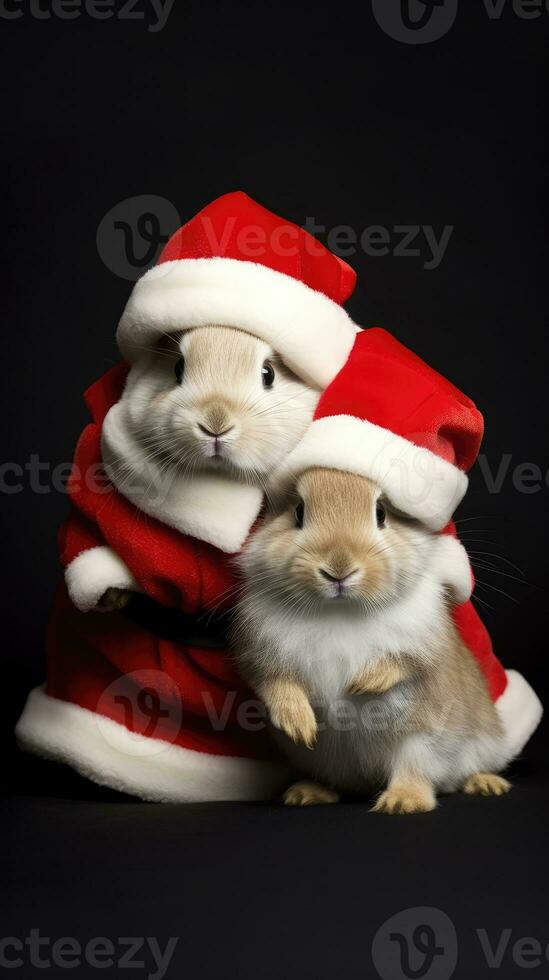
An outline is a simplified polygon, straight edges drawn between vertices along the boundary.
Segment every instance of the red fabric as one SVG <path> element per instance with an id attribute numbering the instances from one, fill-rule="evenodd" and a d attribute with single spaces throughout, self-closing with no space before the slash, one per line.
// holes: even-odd
<path id="1" fill-rule="evenodd" d="M 490 636 L 471 600 L 453 608 L 453 615 L 454 622 L 463 641 L 476 658 L 485 676 L 492 699 L 496 701 L 506 689 L 507 679 L 505 669 L 494 653 Z M 459 537 L 453 521 L 442 533 L 448 533 L 455 537 Z"/>
<path id="2" fill-rule="evenodd" d="M 245 730 L 236 716 L 251 695 L 237 675 L 226 651 L 202 649 L 156 636 L 119 614 L 82 613 L 74 608 L 63 585 L 56 600 L 47 633 L 48 693 L 110 718 L 133 730 L 189 749 L 217 754 L 269 759 L 275 751 L 262 730 Z M 195 614 L 230 606 L 236 579 L 231 557 L 204 543 L 185 536 L 138 511 L 107 482 L 101 468 L 100 444 L 101 426 L 107 410 L 119 399 L 127 373 L 126 365 L 116 366 L 91 387 L 85 397 L 93 418 L 78 443 L 69 489 L 73 510 L 59 533 L 60 555 L 65 566 L 83 551 L 98 545 L 109 544 L 130 569 L 145 592 L 161 604 Z M 494 700 L 506 689 L 505 672 L 492 651 L 490 638 L 471 602 L 456 608 L 454 618 L 463 640 L 480 662 Z M 141 682 L 148 690 L 151 670 L 154 674 L 153 686 L 165 709 L 156 716 L 133 710 Z M 214 721 L 225 713 L 222 732 Z M 453 524 L 446 531 L 455 534 Z"/>
<path id="3" fill-rule="evenodd" d="M 224 650 L 205 650 L 159 637 L 119 614 L 81 613 L 74 607 L 63 585 L 57 595 L 47 631 L 47 652 L 48 672 L 46 690 L 49 695 L 69 702 L 111 719 L 142 735 L 166 741 L 185 749 L 217 755 L 267 759 L 275 756 L 275 750 L 263 729 L 247 731 L 241 726 L 239 714 L 253 695 L 243 685 Z"/>
<path id="4" fill-rule="evenodd" d="M 349 265 L 333 254 L 313 236 L 298 226 L 281 218 L 255 202 L 242 191 L 224 195 L 208 205 L 175 233 L 162 251 L 158 263 L 175 260 L 217 257 L 230 258 L 258 263 L 298 280 L 341 304 L 347 300 L 355 288 L 356 274 Z"/>
<path id="5" fill-rule="evenodd" d="M 471 400 L 382 328 L 370 328 L 359 333 L 347 363 L 320 398 L 314 419 L 340 415 L 348 415 L 367 420 L 417 445 L 427 449 L 463 470 L 468 470 L 476 460 L 483 435 L 483 418 Z"/>

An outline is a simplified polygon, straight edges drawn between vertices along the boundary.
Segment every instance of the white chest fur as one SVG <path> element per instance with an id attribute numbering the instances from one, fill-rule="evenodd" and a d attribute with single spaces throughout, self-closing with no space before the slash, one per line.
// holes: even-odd
<path id="1" fill-rule="evenodd" d="M 342 696 L 350 680 L 367 664 L 387 655 L 406 652 L 424 660 L 428 659 L 435 635 L 441 627 L 444 610 L 444 590 L 436 579 L 427 575 L 419 579 L 416 588 L 403 599 L 392 603 L 372 614 L 336 601 L 319 612 L 291 615 L 269 599 L 253 599 L 253 616 L 258 630 L 257 649 L 268 648 L 270 660 L 274 656 L 280 673 L 292 675 L 301 682 L 313 700 L 327 703 Z"/>

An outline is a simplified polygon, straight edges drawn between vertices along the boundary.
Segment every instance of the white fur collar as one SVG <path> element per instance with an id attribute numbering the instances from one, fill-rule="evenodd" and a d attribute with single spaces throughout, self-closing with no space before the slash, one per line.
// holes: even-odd
<path id="1" fill-rule="evenodd" d="M 263 496 L 260 489 L 217 474 L 204 474 L 188 478 L 176 472 L 167 472 L 149 458 L 143 448 L 132 434 L 125 415 L 124 404 L 121 400 L 111 408 L 103 422 L 102 455 L 107 475 L 118 490 L 142 511 L 183 533 L 208 543 L 229 554 L 239 552 L 262 508 Z"/>

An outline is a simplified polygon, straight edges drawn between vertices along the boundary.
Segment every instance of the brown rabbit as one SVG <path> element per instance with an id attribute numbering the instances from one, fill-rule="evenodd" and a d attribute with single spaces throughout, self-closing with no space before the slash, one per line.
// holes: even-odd
<path id="1" fill-rule="evenodd" d="M 500 722 L 478 665 L 459 637 L 450 616 L 450 596 L 440 569 L 439 552 L 449 541 L 394 512 L 376 485 L 364 477 L 327 469 L 310 469 L 298 478 L 295 496 L 249 541 L 241 560 L 246 582 L 235 625 L 234 648 L 243 675 L 266 704 L 272 724 L 288 757 L 308 780 L 293 784 L 283 797 L 288 804 L 337 802 L 339 790 L 366 793 L 383 788 L 374 808 L 379 811 L 409 813 L 434 809 L 437 790 L 500 795 L 511 785 L 496 773 L 508 763 L 510 754 Z"/>

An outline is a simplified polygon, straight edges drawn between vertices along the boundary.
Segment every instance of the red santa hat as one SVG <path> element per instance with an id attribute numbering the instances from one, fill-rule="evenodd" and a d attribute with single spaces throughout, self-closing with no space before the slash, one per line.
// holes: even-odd
<path id="1" fill-rule="evenodd" d="M 352 348 L 357 328 L 342 306 L 354 290 L 356 276 L 353 270 L 306 231 L 268 211 L 241 191 L 222 196 L 207 206 L 174 234 L 165 247 L 156 265 L 136 283 L 119 324 L 117 338 L 122 355 L 130 362 L 135 360 L 141 347 L 150 345 L 162 334 L 210 324 L 233 326 L 251 333 L 272 345 L 291 369 L 313 387 L 323 389 L 331 382 L 346 360 Z"/>
<path id="2" fill-rule="evenodd" d="M 384 330 L 376 328 L 358 332 L 351 354 L 344 367 L 320 398 L 313 422 L 304 437 L 279 469 L 276 479 L 284 484 L 311 466 L 333 468 L 368 477 L 380 485 L 395 507 L 435 531 L 445 527 L 465 493 L 468 482 L 466 472 L 476 459 L 483 433 L 483 418 L 472 401 Z"/>

